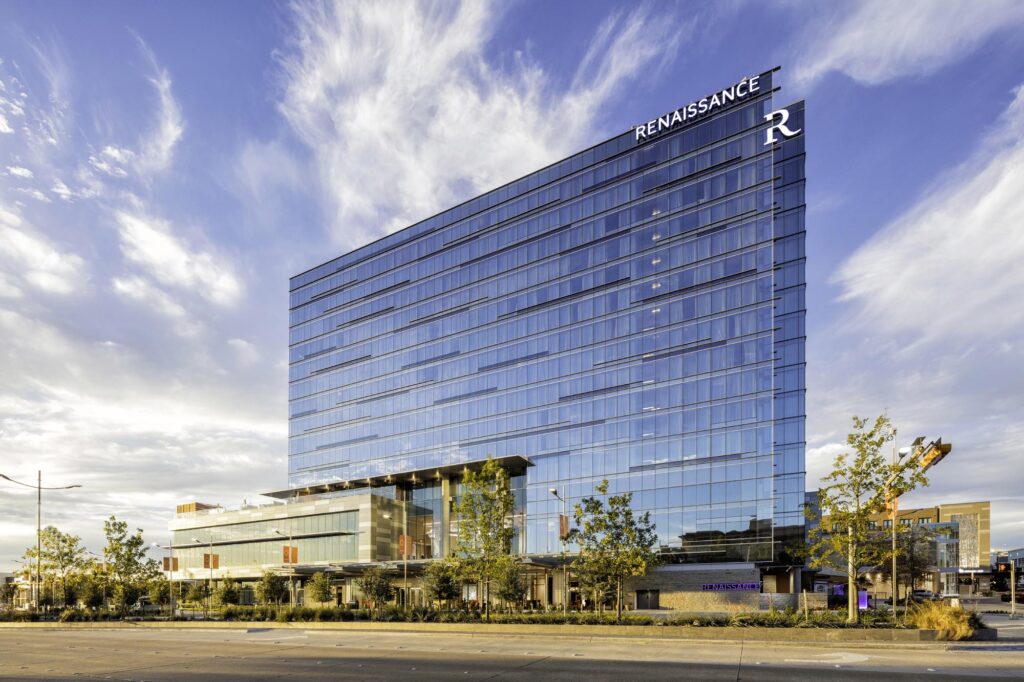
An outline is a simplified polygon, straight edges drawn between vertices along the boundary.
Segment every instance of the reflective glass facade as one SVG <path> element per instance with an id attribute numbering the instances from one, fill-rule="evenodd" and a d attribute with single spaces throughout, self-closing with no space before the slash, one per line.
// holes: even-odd
<path id="1" fill-rule="evenodd" d="M 785 545 L 803 539 L 804 459 L 804 136 L 765 145 L 777 71 L 760 75 L 760 93 L 638 143 L 631 131 L 291 279 L 289 485 L 296 488 L 520 455 L 532 462 L 522 483 L 525 507 L 518 546 L 528 554 L 559 552 L 558 517 L 563 505 L 549 490 L 565 488 L 569 508 L 607 477 L 612 493 L 633 492 L 636 509 L 651 512 L 662 544 L 676 561 L 778 560 Z M 429 510 L 422 522 L 436 525 L 442 503 L 435 486 L 421 486 L 410 498 Z M 803 103 L 789 106 L 791 129 L 804 129 Z"/>

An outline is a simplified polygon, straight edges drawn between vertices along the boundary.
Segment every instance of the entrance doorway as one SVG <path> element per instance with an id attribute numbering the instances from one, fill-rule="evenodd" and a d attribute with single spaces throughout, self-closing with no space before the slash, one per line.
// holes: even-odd
<path id="1" fill-rule="evenodd" d="M 636 608 L 639 610 L 656 610 L 660 608 L 659 604 L 660 598 L 660 590 L 636 590 Z"/>

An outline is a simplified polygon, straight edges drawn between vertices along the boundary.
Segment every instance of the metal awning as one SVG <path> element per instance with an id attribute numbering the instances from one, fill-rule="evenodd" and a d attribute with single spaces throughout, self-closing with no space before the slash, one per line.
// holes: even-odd
<path id="1" fill-rule="evenodd" d="M 263 495 L 280 499 L 288 499 L 343 490 L 367 489 L 404 483 L 416 483 L 460 473 L 464 471 L 475 471 L 482 468 L 486 460 L 471 461 L 409 471 L 404 471 L 349 480 L 343 480 L 264 493 Z M 529 467 L 533 465 L 528 458 L 522 455 L 512 455 L 493 459 L 502 467 L 514 474 L 523 473 Z"/>

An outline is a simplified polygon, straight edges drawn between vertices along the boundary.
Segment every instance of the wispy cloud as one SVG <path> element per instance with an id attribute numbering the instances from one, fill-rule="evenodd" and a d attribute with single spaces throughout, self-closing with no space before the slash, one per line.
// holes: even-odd
<path id="1" fill-rule="evenodd" d="M 906 443 L 918 434 L 939 435 L 954 443 L 953 464 L 937 467 L 932 474 L 932 487 L 915 495 L 910 504 L 927 504 L 942 500 L 999 498 L 993 509 L 993 525 L 1024 539 L 1009 521 L 1024 507 L 1018 478 L 1004 473 L 1024 470 L 1024 455 L 1019 446 L 1024 413 L 1019 387 L 1024 384 L 1024 309 L 1019 303 L 1024 284 L 1024 234 L 1019 228 L 1024 220 L 1024 88 L 1016 87 L 1009 105 L 981 143 L 976 154 L 943 176 L 917 199 L 914 206 L 853 253 L 840 268 L 834 282 L 841 289 L 842 320 L 809 341 L 809 413 L 808 486 L 812 488 L 837 451 L 841 451 L 850 413 L 873 414 L 887 406 Z"/>
<path id="2" fill-rule="evenodd" d="M 184 119 L 172 91 L 172 82 L 168 71 L 160 66 L 154 54 L 140 37 L 136 36 L 141 49 L 149 62 L 152 70 L 149 81 L 155 89 L 158 97 L 158 106 L 155 124 L 142 140 L 135 160 L 142 174 L 147 175 L 165 170 L 171 164 L 175 147 L 183 135 L 185 127 Z M 105 152 L 114 148 L 108 147 Z"/>
<path id="3" fill-rule="evenodd" d="M 34 174 L 30 169 L 19 166 L 7 166 L 7 175 L 28 179 L 33 178 Z"/>
<path id="4" fill-rule="evenodd" d="M 600 27 L 569 86 L 560 86 L 524 53 L 513 54 L 507 67 L 489 62 L 486 52 L 498 11 L 491 3 L 474 1 L 443 3 L 340 2 L 313 5 L 293 4 L 294 36 L 281 61 L 286 85 L 280 111 L 315 157 L 333 236 L 342 245 L 355 246 L 426 217 L 440 209 L 562 157 L 593 139 L 603 106 L 627 79 L 637 78 L 671 54 L 692 25 L 641 8 L 612 16 Z"/>
<path id="5" fill-rule="evenodd" d="M 139 276 L 115 277 L 111 283 L 114 291 L 124 298 L 138 303 L 150 310 L 173 320 L 175 331 L 183 337 L 194 337 L 202 331 L 202 325 L 191 317 L 186 309 L 166 292 Z"/>
<path id="6" fill-rule="evenodd" d="M 1024 291 L 1024 232 L 1019 228 L 1024 222 L 1024 86 L 1016 88 L 1012 101 L 997 126 L 982 144 L 975 158 L 960 166 L 928 191 L 915 206 L 856 251 L 840 268 L 836 281 L 842 287 L 842 300 L 856 302 L 861 322 L 877 325 L 891 332 L 912 334 L 916 340 L 993 338 L 1020 329 L 1024 319 L 1024 305 L 1007 305 Z M 927 301 L 942 305 L 921 305 Z"/>
<path id="7" fill-rule="evenodd" d="M 163 284 L 186 290 L 219 305 L 228 305 L 237 301 L 242 292 L 242 285 L 229 264 L 209 251 L 189 247 L 183 240 L 174 234 L 168 222 L 137 211 L 121 210 L 114 215 L 118 224 L 122 251 L 126 259 Z"/>
<path id="8" fill-rule="evenodd" d="M 48 294 L 68 295 L 82 290 L 87 279 L 85 264 L 82 258 L 73 253 L 59 249 L 44 236 L 29 227 L 15 211 L 0 206 L 0 272 L 6 273 L 3 286 L 9 297 L 26 286 Z"/>
<path id="9" fill-rule="evenodd" d="M 822 14 L 807 25 L 802 39 L 797 41 L 795 77 L 798 86 L 808 87 L 829 72 L 839 72 L 865 85 L 877 85 L 904 77 L 926 76 L 946 65 L 962 59 L 998 31 L 1019 31 L 1024 22 L 1024 4 L 1013 0 L 947 0 L 940 2 L 929 0 L 868 0 L 864 2 L 802 5 L 799 11 L 807 12 L 814 8 Z"/>

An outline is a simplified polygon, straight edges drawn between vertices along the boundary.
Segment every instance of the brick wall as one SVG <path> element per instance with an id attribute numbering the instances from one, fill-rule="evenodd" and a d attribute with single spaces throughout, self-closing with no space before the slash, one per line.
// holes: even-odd
<path id="1" fill-rule="evenodd" d="M 755 568 L 716 569 L 706 571 L 684 570 L 674 566 L 663 566 L 642 577 L 630 579 L 626 584 L 624 597 L 625 603 L 635 608 L 637 590 L 659 590 L 659 605 L 661 609 L 697 612 L 733 612 L 755 610 L 759 608 L 760 593 L 756 591 L 702 591 L 702 585 L 710 583 L 760 583 L 759 571 Z"/>

